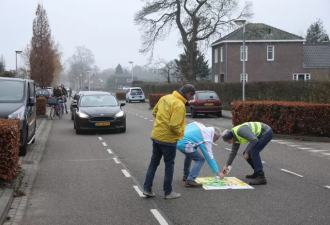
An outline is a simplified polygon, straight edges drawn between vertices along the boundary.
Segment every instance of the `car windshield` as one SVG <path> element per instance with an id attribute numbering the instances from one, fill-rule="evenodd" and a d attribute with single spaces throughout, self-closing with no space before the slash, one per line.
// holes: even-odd
<path id="1" fill-rule="evenodd" d="M 36 95 L 49 95 L 49 94 L 48 90 L 44 90 L 40 89 L 36 91 Z"/>
<path id="2" fill-rule="evenodd" d="M 0 80 L 0 102 L 21 102 L 23 99 L 24 88 L 24 84 L 22 81 L 4 80 Z"/>
<path id="3" fill-rule="evenodd" d="M 197 93 L 197 99 L 202 100 L 208 100 L 215 99 L 219 99 L 217 94 L 212 92 L 204 92 L 202 93 Z"/>
<path id="4" fill-rule="evenodd" d="M 87 96 L 83 96 L 81 99 L 80 106 L 83 107 L 96 107 L 113 106 L 118 106 L 118 103 L 115 97 L 110 95 L 89 95 Z"/>

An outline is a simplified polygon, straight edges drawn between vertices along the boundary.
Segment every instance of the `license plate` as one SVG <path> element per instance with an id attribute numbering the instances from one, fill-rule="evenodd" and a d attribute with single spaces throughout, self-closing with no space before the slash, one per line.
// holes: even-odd
<path id="1" fill-rule="evenodd" d="M 110 126 L 110 122 L 98 122 L 100 123 L 95 123 L 95 126 Z"/>
<path id="2" fill-rule="evenodd" d="M 45 98 L 45 96 L 39 96 L 39 98 Z"/>
<path id="3" fill-rule="evenodd" d="M 205 103 L 205 106 L 213 106 L 215 104 L 213 103 Z"/>

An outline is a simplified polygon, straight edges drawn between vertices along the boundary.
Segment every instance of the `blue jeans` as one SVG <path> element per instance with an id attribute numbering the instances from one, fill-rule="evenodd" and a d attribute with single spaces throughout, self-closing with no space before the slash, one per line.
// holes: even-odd
<path id="1" fill-rule="evenodd" d="M 162 156 L 164 156 L 165 170 L 165 174 L 163 187 L 164 193 L 165 195 L 169 195 L 172 191 L 172 185 L 174 169 L 176 152 L 176 146 L 168 146 L 153 142 L 153 153 L 152 155 L 150 164 L 147 172 L 145 181 L 144 186 L 144 190 L 147 191 L 151 191 L 155 174 L 158 166 L 159 166 Z"/>
<path id="2" fill-rule="evenodd" d="M 202 157 L 198 151 L 194 151 L 196 152 L 188 153 L 184 153 L 186 157 L 185 156 L 184 167 L 183 171 L 185 178 L 186 176 L 188 180 L 195 180 L 197 177 L 205 161 L 205 159 L 203 156 Z M 191 171 L 190 172 L 190 168 L 192 160 L 195 161 Z"/>
<path id="3" fill-rule="evenodd" d="M 254 170 L 254 174 L 258 174 L 260 175 L 264 174 L 263 169 L 262 161 L 261 160 L 260 153 L 264 148 L 272 139 L 274 135 L 272 129 L 267 132 L 267 133 L 263 135 L 258 138 L 258 143 L 251 149 L 249 154 L 249 158 L 247 161 L 251 166 Z"/>

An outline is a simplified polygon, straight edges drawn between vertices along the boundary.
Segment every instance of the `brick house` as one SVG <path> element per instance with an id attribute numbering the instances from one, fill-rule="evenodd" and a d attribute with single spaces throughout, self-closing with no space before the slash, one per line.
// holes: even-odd
<path id="1" fill-rule="evenodd" d="M 303 44 L 305 40 L 301 37 L 273 27 L 260 23 L 248 23 L 245 28 L 246 62 L 245 66 L 246 70 L 246 82 L 265 81 L 277 81 L 304 80 L 313 79 L 316 77 L 325 77 L 330 71 L 330 44 L 308 46 Z M 217 83 L 220 82 L 242 82 L 243 40 L 243 28 L 241 27 L 211 44 L 212 48 L 212 81 Z"/>
<path id="2" fill-rule="evenodd" d="M 105 88 L 104 87 L 105 84 L 103 80 L 99 78 L 95 75 L 92 75 L 90 78 L 90 90 L 93 90 Z M 84 82 L 84 88 L 87 89 L 88 89 L 89 82 L 88 77 Z"/>
<path id="3" fill-rule="evenodd" d="M 116 75 L 116 85 L 117 89 L 121 89 L 126 86 L 127 87 L 132 87 L 132 75 L 133 74 L 129 73 L 126 69 L 123 74 Z M 137 77 L 135 76 L 133 76 L 133 80 L 136 81 L 137 79 Z"/>

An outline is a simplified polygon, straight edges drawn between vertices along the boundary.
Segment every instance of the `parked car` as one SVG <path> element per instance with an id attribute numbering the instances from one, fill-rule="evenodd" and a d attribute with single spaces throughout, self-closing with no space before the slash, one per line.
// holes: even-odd
<path id="1" fill-rule="evenodd" d="M 125 86 L 122 88 L 124 89 L 122 90 L 127 92 L 128 91 L 130 87 L 129 86 Z"/>
<path id="2" fill-rule="evenodd" d="M 119 103 L 116 97 L 112 94 L 108 92 L 97 92 L 89 91 L 81 94 L 77 103 L 71 106 L 76 107 L 75 111 L 74 120 L 74 129 L 76 130 L 76 134 L 80 134 L 83 130 L 117 130 L 120 132 L 126 132 L 126 115 L 122 108 L 126 103 Z"/>
<path id="3" fill-rule="evenodd" d="M 49 89 L 39 89 L 37 90 L 36 91 L 36 98 L 45 98 L 47 99 L 51 97 L 51 92 L 50 94 Z"/>
<path id="4" fill-rule="evenodd" d="M 126 102 L 130 103 L 132 101 L 136 101 L 145 102 L 145 96 L 143 91 L 142 88 L 138 87 L 131 87 L 131 89 L 130 87 L 126 93 Z"/>
<path id="5" fill-rule="evenodd" d="M 20 150 L 19 154 L 23 156 L 26 155 L 27 145 L 35 142 L 36 126 L 36 107 L 35 84 L 33 80 L 13 78 L 0 77 L 0 118 L 16 119 L 20 119 Z"/>
<path id="6" fill-rule="evenodd" d="M 191 112 L 191 117 L 194 117 L 193 118 L 197 116 L 197 114 L 203 114 L 207 115 L 210 114 L 214 114 L 219 117 L 223 116 L 222 115 L 222 104 L 220 99 L 216 92 L 212 91 L 196 91 L 196 93 L 191 101 L 189 101 L 189 105 Z"/>
<path id="7" fill-rule="evenodd" d="M 53 87 L 44 87 L 40 89 L 47 89 L 50 94 L 53 95 Z"/>

